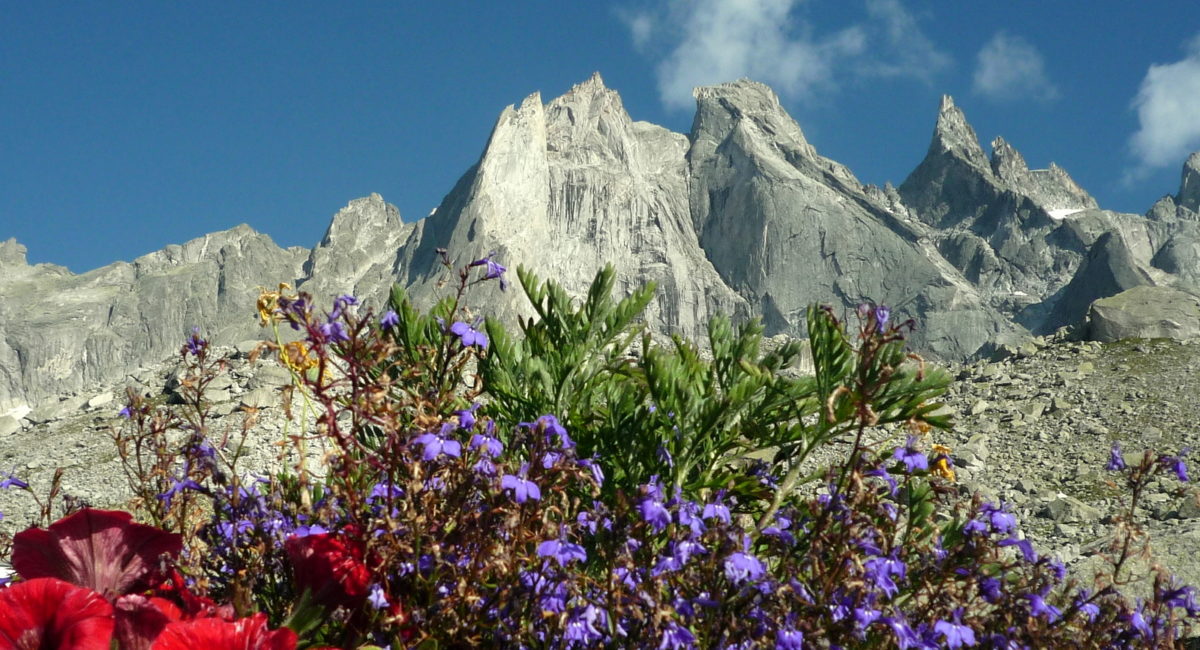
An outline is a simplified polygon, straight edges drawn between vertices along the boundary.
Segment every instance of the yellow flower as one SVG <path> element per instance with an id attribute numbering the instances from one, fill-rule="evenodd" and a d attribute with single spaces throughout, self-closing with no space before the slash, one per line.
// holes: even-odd
<path id="1" fill-rule="evenodd" d="M 302 341 L 294 341 L 284 345 L 280 350 L 280 358 L 286 367 L 300 374 L 317 365 L 318 361 L 315 357 L 311 356 L 307 347 Z"/>
<path id="2" fill-rule="evenodd" d="M 956 481 L 956 475 L 953 468 L 950 464 L 949 454 L 952 452 L 949 447 L 936 443 L 931 446 L 935 459 L 934 466 L 931 473 L 951 481 Z"/>
<path id="3" fill-rule="evenodd" d="M 260 295 L 257 301 L 257 309 L 260 319 L 260 326 L 264 327 L 277 320 L 278 316 L 275 312 L 277 305 L 279 299 L 284 292 L 291 289 L 290 285 L 283 283 L 279 283 L 277 291 L 269 291 L 265 288 L 260 288 Z"/>

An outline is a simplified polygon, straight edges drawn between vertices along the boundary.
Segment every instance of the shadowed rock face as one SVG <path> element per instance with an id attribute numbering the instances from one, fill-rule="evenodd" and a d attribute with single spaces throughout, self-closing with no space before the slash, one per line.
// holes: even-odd
<path id="1" fill-rule="evenodd" d="M 1200 279 L 1200 154 L 1188 159 L 1178 195 L 1163 198 L 1146 217 L 1105 211 L 1059 167 L 1031 171 L 1017 150 L 998 137 L 989 160 L 961 109 L 944 97 L 926 157 L 899 188 L 863 186 L 845 166 L 820 156 L 768 86 L 747 80 L 696 89 L 697 112 L 689 135 L 631 119 L 618 96 L 597 74 L 546 104 L 537 92 L 502 111 L 482 154 L 428 217 L 408 224 L 378 194 L 355 200 L 335 215 L 325 236 L 313 249 L 283 249 L 245 225 L 80 275 L 49 265 L 28 266 L 24 248 L 12 240 L 0 244 L 0 417 L 61 394 L 119 380 L 131 371 L 171 355 L 193 325 L 221 344 L 259 337 L 253 303 L 261 287 L 288 281 L 327 303 L 335 295 L 352 293 L 378 309 L 393 282 L 402 283 L 419 303 L 428 305 L 447 292 L 437 250 L 445 247 L 460 264 L 494 253 L 509 268 L 522 264 L 580 294 L 603 264 L 614 264 L 622 292 L 652 280 L 660 289 L 646 316 L 652 330 L 701 336 L 711 315 L 763 316 L 769 334 L 804 335 L 803 309 L 814 300 L 850 309 L 864 299 L 895 305 L 895 319 L 915 318 L 914 347 L 932 356 L 963 360 L 985 347 L 1079 319 L 1099 286 L 1116 292 L 1134 284 L 1190 286 Z M 529 311 L 518 287 L 501 294 L 497 283 L 486 283 L 470 296 L 473 307 L 511 322 Z"/>

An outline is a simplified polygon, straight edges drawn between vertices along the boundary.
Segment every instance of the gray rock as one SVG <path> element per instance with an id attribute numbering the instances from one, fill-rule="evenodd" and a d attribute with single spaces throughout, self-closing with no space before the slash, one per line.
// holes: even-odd
<path id="1" fill-rule="evenodd" d="M 289 384 L 292 382 L 292 376 L 289 370 L 277 364 L 268 364 L 260 363 L 254 369 L 254 371 L 247 383 L 247 387 L 252 391 L 264 388 L 270 389 Z"/>
<path id="2" fill-rule="evenodd" d="M 240 397 L 240 404 L 246 407 L 259 409 L 272 407 L 278 405 L 280 397 L 278 392 L 270 388 L 262 387 L 264 388 L 257 388 L 246 393 Z"/>
<path id="3" fill-rule="evenodd" d="M 1043 516 L 1057 522 L 1074 523 L 1089 523 L 1101 519 L 1101 513 L 1098 509 L 1088 505 L 1076 498 L 1065 495 L 1061 495 L 1045 503 L 1040 513 Z"/>
<path id="4" fill-rule="evenodd" d="M 1200 297 L 1174 288 L 1142 286 L 1093 302 L 1088 313 L 1089 337 L 1097 341 L 1110 342 L 1128 338 L 1171 338 L 1181 340 L 1200 336 Z"/>
<path id="5" fill-rule="evenodd" d="M 112 392 L 107 391 L 96 395 L 87 401 L 87 407 L 94 409 L 113 403 L 114 397 Z"/>
<path id="6" fill-rule="evenodd" d="M 1175 199 L 1176 203 L 1181 207 L 1194 212 L 1200 212 L 1200 151 L 1191 154 L 1184 165 L 1181 177 L 1180 189 Z"/>
<path id="7" fill-rule="evenodd" d="M 0 416 L 0 436 L 8 436 L 20 430 L 20 421 L 12 416 L 8 415 Z"/>

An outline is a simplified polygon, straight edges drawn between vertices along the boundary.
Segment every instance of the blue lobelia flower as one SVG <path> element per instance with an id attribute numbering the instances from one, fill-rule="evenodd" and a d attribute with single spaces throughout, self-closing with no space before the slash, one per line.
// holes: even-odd
<path id="1" fill-rule="evenodd" d="M 508 284 L 503 275 L 508 269 L 493 259 L 496 253 L 492 251 L 485 257 L 474 261 L 469 264 L 468 267 L 485 266 L 486 268 L 483 280 L 499 279 L 501 290 L 506 290 Z"/>
<path id="2" fill-rule="evenodd" d="M 765 566 L 756 556 L 743 552 L 736 552 L 729 555 L 725 560 L 723 565 L 727 578 L 737 585 L 750 581 L 757 580 L 765 574 Z"/>
<path id="3" fill-rule="evenodd" d="M 1108 463 L 1105 465 L 1105 469 L 1111 471 L 1117 471 L 1124 470 L 1126 467 L 1121 451 L 1119 443 L 1114 442 L 1110 450 L 1110 455 Z"/>
<path id="4" fill-rule="evenodd" d="M 582 546 L 563 540 L 548 540 L 539 544 L 537 551 L 538 556 L 554 558 L 561 566 L 566 566 L 574 561 L 586 561 L 587 555 L 585 550 Z"/>
<path id="5" fill-rule="evenodd" d="M 658 533 L 665 529 L 671 522 L 671 516 L 669 512 L 663 504 L 652 496 L 648 496 L 640 502 L 638 507 L 643 519 L 650 524 L 654 532 Z"/>
<path id="6" fill-rule="evenodd" d="M 528 468 L 528 464 L 524 464 L 519 475 L 504 474 L 501 478 L 501 489 L 512 490 L 515 500 L 520 504 L 524 504 L 528 499 L 540 500 L 540 488 L 532 481 L 528 480 L 525 476 Z"/>
<path id="7" fill-rule="evenodd" d="M 446 422 L 439 433 L 428 432 L 415 438 L 413 442 L 424 446 L 422 460 L 431 461 L 443 454 L 457 458 L 461 456 L 461 442 L 448 437 L 452 432 L 453 426 Z"/>
<path id="8" fill-rule="evenodd" d="M 489 342 L 487 335 L 482 332 L 475 329 L 466 323 L 461 321 L 453 323 L 450 327 L 450 332 L 458 336 L 463 347 L 479 346 L 482 349 L 487 349 Z"/>
<path id="9" fill-rule="evenodd" d="M 904 463 L 909 473 L 918 470 L 928 470 L 928 460 L 925 454 L 915 448 L 917 440 L 915 436 L 909 435 L 905 447 L 897 447 L 893 454 L 893 458 Z"/>

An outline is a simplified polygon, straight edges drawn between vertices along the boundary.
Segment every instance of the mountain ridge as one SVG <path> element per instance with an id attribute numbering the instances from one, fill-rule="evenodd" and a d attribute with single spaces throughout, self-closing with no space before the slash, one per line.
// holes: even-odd
<path id="1" fill-rule="evenodd" d="M 260 336 L 251 313 L 259 288 L 286 282 L 312 293 L 320 303 L 350 292 L 381 306 L 393 281 L 405 285 L 417 302 L 431 303 L 442 278 L 436 249 L 447 248 L 461 263 L 493 253 L 510 268 L 522 264 L 580 294 L 600 265 L 615 263 L 620 291 L 653 280 L 661 289 L 645 315 L 652 330 L 702 337 L 707 319 L 720 311 L 742 318 L 761 315 L 769 334 L 803 335 L 805 305 L 819 301 L 850 309 L 863 299 L 893 304 L 897 319 L 914 318 L 921 324 L 911 339 L 916 349 L 935 357 L 962 360 L 1029 335 L 1079 323 L 1088 308 L 1089 269 L 1105 269 L 1105 291 L 1130 289 L 1125 284 L 1171 285 L 1187 290 L 1200 283 L 1200 152 L 1186 161 L 1178 194 L 1165 196 L 1144 216 L 1106 211 L 1058 165 L 1031 171 L 1015 147 L 997 136 L 987 157 L 965 114 L 948 95 L 942 99 L 927 155 L 899 187 L 863 185 L 845 165 L 821 156 L 769 86 L 745 79 L 696 89 L 697 112 L 687 135 L 630 118 L 620 97 L 597 73 L 548 103 L 536 92 L 502 110 L 477 162 L 467 169 L 431 215 L 408 224 L 378 193 L 348 202 L 313 248 L 282 248 L 245 224 L 79 275 L 52 265 L 28 265 L 24 247 L 11 238 L 0 245 L 0 414 L 117 378 L 170 353 L 194 325 L 224 344 Z M 529 312 L 518 293 L 486 285 L 475 298 L 509 323 Z M 1103 254 L 1091 253 L 1103 237 Z"/>

